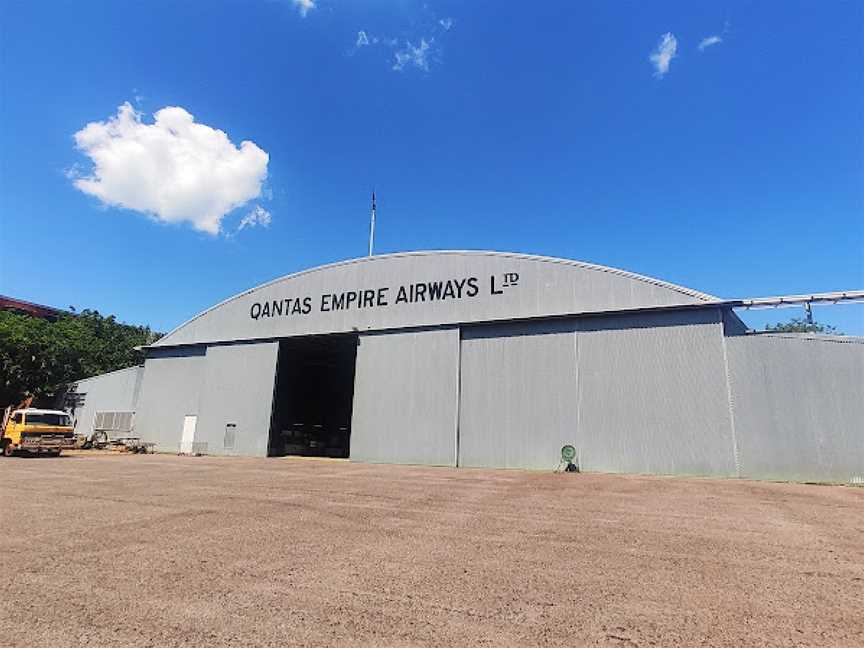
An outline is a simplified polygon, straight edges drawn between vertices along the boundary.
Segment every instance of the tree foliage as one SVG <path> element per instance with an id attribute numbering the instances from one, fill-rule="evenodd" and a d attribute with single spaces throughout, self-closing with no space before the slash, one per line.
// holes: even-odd
<path id="1" fill-rule="evenodd" d="M 142 355 L 132 347 L 154 343 L 161 335 L 148 328 L 118 323 L 113 316 L 102 316 L 96 311 L 85 310 L 76 315 L 64 315 L 53 321 L 8 311 L 0 311 L 0 408 L 19 402 L 25 395 L 32 394 L 36 405 L 49 406 L 54 404 L 70 382 L 107 372 L 136 365 L 142 361 Z"/>
<path id="2" fill-rule="evenodd" d="M 819 333 L 835 335 L 843 335 L 836 328 L 830 325 L 824 325 L 817 322 L 808 322 L 802 318 L 792 318 L 789 321 L 765 326 L 765 331 L 780 332 L 809 333 Z"/>

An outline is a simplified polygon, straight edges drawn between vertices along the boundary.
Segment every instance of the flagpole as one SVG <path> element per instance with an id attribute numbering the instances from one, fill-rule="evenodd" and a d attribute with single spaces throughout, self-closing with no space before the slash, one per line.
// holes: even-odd
<path id="1" fill-rule="evenodd" d="M 372 195 L 371 216 L 370 228 L 369 243 L 369 249 L 368 256 L 373 256 L 374 240 L 375 225 L 376 213 L 376 202 L 375 193 L 373 189 Z"/>

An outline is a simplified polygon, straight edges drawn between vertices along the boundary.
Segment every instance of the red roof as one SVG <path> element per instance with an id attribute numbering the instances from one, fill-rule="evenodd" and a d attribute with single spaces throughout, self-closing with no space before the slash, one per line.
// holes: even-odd
<path id="1" fill-rule="evenodd" d="M 25 301 L 2 295 L 0 295 L 0 310 L 6 310 L 18 312 L 45 319 L 56 319 L 65 314 L 70 314 L 68 311 Z"/>

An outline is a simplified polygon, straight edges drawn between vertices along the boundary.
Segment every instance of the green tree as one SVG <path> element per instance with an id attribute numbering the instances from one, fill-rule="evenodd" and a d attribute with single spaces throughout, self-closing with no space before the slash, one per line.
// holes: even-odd
<path id="1" fill-rule="evenodd" d="M 17 403 L 27 394 L 35 395 L 34 403 L 45 406 L 52 405 L 64 392 L 67 385 L 76 380 L 135 365 L 141 362 L 143 357 L 134 347 L 153 343 L 161 336 L 149 328 L 118 323 L 113 316 L 102 316 L 96 311 L 85 310 L 76 315 L 65 315 L 54 321 L 47 320 L 9 311 L 0 311 L 0 407 Z"/>
<path id="2" fill-rule="evenodd" d="M 843 335 L 836 328 L 830 325 L 826 325 L 816 322 L 808 322 L 802 318 L 793 318 L 788 321 L 765 326 L 765 331 L 782 332 L 811 333 L 819 333 L 835 335 Z"/>

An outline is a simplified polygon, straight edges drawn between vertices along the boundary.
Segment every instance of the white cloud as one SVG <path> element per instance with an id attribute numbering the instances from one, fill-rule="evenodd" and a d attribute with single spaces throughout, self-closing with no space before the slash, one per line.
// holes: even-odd
<path id="1" fill-rule="evenodd" d="M 316 7 L 316 0 L 293 0 L 293 4 L 297 7 L 301 15 L 304 17 L 308 14 L 308 12 Z"/>
<path id="2" fill-rule="evenodd" d="M 655 76 L 661 78 L 668 72 L 671 61 L 676 55 L 677 49 L 677 40 L 673 34 L 668 32 L 662 35 L 656 50 L 649 57 L 651 62 L 655 68 Z"/>
<path id="3" fill-rule="evenodd" d="M 717 35 L 713 35 L 702 39 L 702 40 L 698 46 L 698 50 L 702 51 L 711 46 L 719 44 L 723 42 L 723 38 Z"/>
<path id="4" fill-rule="evenodd" d="M 242 218 L 236 231 L 240 231 L 248 227 L 262 226 L 266 228 L 272 223 L 272 214 L 268 211 L 259 205 L 257 205 Z"/>
<path id="5" fill-rule="evenodd" d="M 392 70 L 402 71 L 408 65 L 413 65 L 425 71 L 429 71 L 429 58 L 431 46 L 434 42 L 434 37 L 428 41 L 422 37 L 418 46 L 414 46 L 410 41 L 406 41 L 406 47 L 395 52 L 395 61 Z"/>
<path id="6" fill-rule="evenodd" d="M 189 222 L 195 229 L 212 234 L 219 234 L 222 219 L 228 212 L 260 196 L 269 160 L 268 154 L 251 141 L 243 141 L 237 148 L 224 132 L 194 121 L 194 117 L 182 107 L 166 107 L 156 112 L 154 124 L 143 124 L 141 115 L 127 102 L 118 108 L 117 114 L 102 122 L 91 122 L 74 135 L 77 148 L 93 161 L 93 169 L 88 177 L 75 172 L 74 185 L 83 192 L 96 197 L 108 205 L 123 207 L 151 215 L 161 221 L 170 223 Z"/>
<path id="7" fill-rule="evenodd" d="M 446 33 L 454 27 L 454 19 L 450 17 L 439 18 L 424 8 L 429 14 L 419 27 L 411 28 L 401 39 L 393 38 L 386 34 L 377 34 L 372 31 L 361 30 L 357 32 L 357 37 L 352 47 L 345 52 L 349 56 L 353 56 L 362 48 L 369 46 L 370 51 L 377 50 L 374 46 L 378 46 L 389 61 L 393 71 L 402 71 L 412 66 L 428 72 L 433 65 L 440 62 L 441 41 L 446 39 Z"/>

